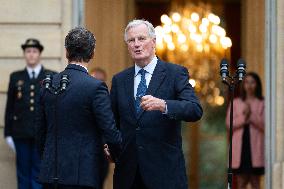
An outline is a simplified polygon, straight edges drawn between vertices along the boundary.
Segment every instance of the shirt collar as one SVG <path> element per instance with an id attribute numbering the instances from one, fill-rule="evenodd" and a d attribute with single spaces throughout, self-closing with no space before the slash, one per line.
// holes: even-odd
<path id="1" fill-rule="evenodd" d="M 87 67 L 84 66 L 80 64 L 74 63 L 69 63 L 72 64 L 77 65 L 82 67 L 83 68 L 88 72 L 88 71 Z"/>
<path id="2" fill-rule="evenodd" d="M 36 78 L 39 74 L 41 70 L 42 66 L 43 65 L 39 64 L 37 65 L 33 68 L 28 66 L 26 67 L 29 74 L 31 77 L 33 70 L 35 73 Z"/>
<path id="3" fill-rule="evenodd" d="M 158 59 L 157 58 L 155 55 L 154 57 L 148 65 L 143 68 L 146 72 L 151 74 L 152 75 L 157 64 Z M 135 78 L 138 74 L 138 73 L 142 68 L 137 65 L 136 63 L 135 66 Z"/>

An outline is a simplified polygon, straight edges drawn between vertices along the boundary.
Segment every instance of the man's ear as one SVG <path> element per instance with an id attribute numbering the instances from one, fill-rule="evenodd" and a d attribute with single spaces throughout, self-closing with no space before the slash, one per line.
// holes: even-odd
<path id="1" fill-rule="evenodd" d="M 67 49 L 65 47 L 65 56 L 68 60 L 69 55 Z"/>

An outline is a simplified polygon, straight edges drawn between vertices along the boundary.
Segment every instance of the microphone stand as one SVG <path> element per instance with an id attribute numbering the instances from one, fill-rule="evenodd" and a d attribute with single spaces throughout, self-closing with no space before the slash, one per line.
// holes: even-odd
<path id="1" fill-rule="evenodd" d="M 226 85 L 227 85 L 229 89 L 230 100 L 230 116 L 229 135 L 229 164 L 227 176 L 228 184 L 228 189 L 232 189 L 233 176 L 232 169 L 232 146 L 233 126 L 233 104 L 235 89 L 236 86 L 242 81 L 245 74 L 245 66 L 246 68 L 245 62 L 241 59 L 239 59 L 237 67 L 237 72 L 232 76 L 229 75 L 227 59 L 223 59 L 221 62 L 220 67 L 220 74 L 222 78 L 222 82 Z"/>
<path id="2" fill-rule="evenodd" d="M 67 75 L 65 74 L 62 75 L 60 82 L 60 86 L 58 87 L 53 86 L 52 83 L 51 75 L 47 74 L 45 79 L 43 81 L 43 85 L 44 85 L 46 90 L 48 90 L 51 94 L 55 95 L 55 105 L 54 114 L 55 118 L 54 135 L 55 139 L 54 146 L 55 146 L 54 151 L 54 166 L 55 172 L 54 170 L 54 175 L 53 179 L 54 189 L 57 189 L 58 187 L 58 180 L 59 182 L 58 173 L 58 125 L 57 110 L 58 100 L 58 96 L 65 91 L 68 84 L 69 84 L 69 80 Z"/>

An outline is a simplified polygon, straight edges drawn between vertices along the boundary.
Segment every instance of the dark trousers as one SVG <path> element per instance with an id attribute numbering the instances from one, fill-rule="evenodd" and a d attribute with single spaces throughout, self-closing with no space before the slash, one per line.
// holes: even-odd
<path id="1" fill-rule="evenodd" d="M 147 188 L 144 183 L 141 176 L 139 168 L 137 168 L 136 173 L 136 175 L 133 183 L 131 189 L 147 189 Z"/>
<path id="2" fill-rule="evenodd" d="M 42 185 L 37 182 L 37 178 L 39 173 L 40 157 L 34 140 L 32 139 L 14 139 L 15 146 L 16 150 L 16 163 L 17 171 L 18 189 L 42 189 Z"/>
<path id="3" fill-rule="evenodd" d="M 58 189 L 95 189 L 95 188 L 83 186 L 77 186 L 63 185 L 59 184 L 57 188 Z M 45 184 L 43 188 L 44 189 L 54 189 L 54 185 L 52 184 Z"/>

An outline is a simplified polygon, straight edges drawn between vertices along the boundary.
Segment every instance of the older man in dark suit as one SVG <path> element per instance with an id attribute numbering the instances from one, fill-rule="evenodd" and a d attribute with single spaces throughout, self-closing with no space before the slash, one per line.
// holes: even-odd
<path id="1" fill-rule="evenodd" d="M 48 90 L 43 90 L 41 98 L 42 106 L 41 108 L 42 112 L 38 118 L 38 122 L 40 127 L 39 134 L 43 140 L 39 140 L 41 144 L 42 160 L 39 178 L 40 182 L 44 183 L 44 188 L 53 188 L 54 185 L 59 189 L 82 189 L 93 188 L 98 189 L 101 181 L 100 163 L 100 159 L 102 151 L 102 135 L 114 154 L 119 153 L 120 147 L 121 137 L 119 132 L 116 128 L 107 87 L 105 83 L 90 76 L 87 69 L 88 63 L 94 54 L 95 44 L 95 39 L 92 33 L 83 28 L 79 27 L 70 31 L 65 39 L 66 56 L 68 60 L 68 65 L 64 71 L 54 76 L 52 82 L 47 80 L 43 83 Z"/>
<path id="2" fill-rule="evenodd" d="M 181 126 L 181 121 L 196 121 L 200 119 L 203 112 L 198 99 L 195 95 L 192 87 L 189 83 L 189 75 L 187 69 L 181 66 L 164 62 L 155 56 L 155 32 L 152 24 L 144 20 L 132 20 L 125 29 L 125 40 L 127 44 L 129 52 L 135 64 L 134 66 L 121 72 L 114 76 L 112 82 L 111 95 L 113 110 L 117 124 L 122 134 L 123 147 L 122 152 L 117 160 L 114 175 L 114 189 L 188 189 L 185 165 L 182 149 Z"/>

